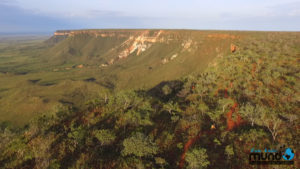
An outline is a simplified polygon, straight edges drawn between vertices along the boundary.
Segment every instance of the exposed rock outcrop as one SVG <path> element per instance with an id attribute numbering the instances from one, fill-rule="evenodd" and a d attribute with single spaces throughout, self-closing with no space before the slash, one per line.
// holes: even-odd
<path id="1" fill-rule="evenodd" d="M 232 44 L 231 44 L 230 48 L 231 52 L 232 53 L 236 52 L 237 48 L 236 45 Z"/>
<path id="2" fill-rule="evenodd" d="M 178 55 L 179 54 L 176 54 L 172 55 L 173 56 L 169 59 L 171 60 L 175 59 Z"/>
<path id="3" fill-rule="evenodd" d="M 128 57 L 128 56 L 136 51 L 137 51 L 137 55 L 145 51 L 149 48 L 150 48 L 152 44 L 157 42 L 162 32 L 161 30 L 154 33 L 154 36 L 149 36 L 149 31 L 142 32 L 141 35 L 140 35 L 136 37 L 131 36 L 128 40 L 123 43 L 123 46 L 129 46 L 129 47 L 122 51 L 119 55 L 119 59 L 122 59 Z"/>
<path id="4" fill-rule="evenodd" d="M 84 67 L 84 66 L 85 65 L 81 64 L 77 66 L 77 68 L 81 68 L 80 69 Z"/>
<path id="5" fill-rule="evenodd" d="M 165 64 L 169 62 L 170 61 L 166 58 L 165 57 L 162 61 L 162 64 Z"/>
<path id="6" fill-rule="evenodd" d="M 183 49 L 186 50 L 190 48 L 193 42 L 191 39 L 188 39 L 188 40 L 182 43 Z"/>

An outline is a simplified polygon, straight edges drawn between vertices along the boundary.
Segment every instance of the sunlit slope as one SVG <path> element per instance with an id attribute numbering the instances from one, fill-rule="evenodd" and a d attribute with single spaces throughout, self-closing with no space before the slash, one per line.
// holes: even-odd
<path id="1" fill-rule="evenodd" d="M 241 37 L 233 32 L 205 32 L 201 31 L 171 30 L 83 30 L 81 31 L 72 31 L 68 34 L 66 39 L 61 41 L 48 50 L 45 56 L 49 63 L 54 63 L 58 65 L 69 65 L 74 67 L 80 65 L 81 69 L 87 71 L 91 69 L 98 71 L 100 76 L 93 77 L 98 81 L 104 78 L 113 76 L 115 78 L 109 78 L 111 84 L 112 82 L 116 88 L 149 86 L 154 85 L 163 80 L 171 80 L 196 71 L 200 71 L 207 66 L 210 61 L 216 57 L 220 57 L 230 52 L 230 45 Z M 55 36 L 59 38 L 60 34 Z"/>
<path id="2" fill-rule="evenodd" d="M 84 108 L 87 101 L 96 97 L 104 91 L 108 91 L 113 92 L 126 89 L 148 89 L 158 84 L 163 81 L 179 79 L 184 76 L 202 71 L 216 58 L 220 58 L 230 53 L 230 46 L 243 39 L 249 35 L 245 32 L 209 31 L 175 30 L 82 30 L 78 31 L 59 31 L 52 37 L 43 44 L 39 43 L 33 44 L 29 47 L 12 47 L 1 54 L 0 61 L 0 84 L 0 121 L 9 120 L 21 125 L 40 113 L 51 112 L 58 107 L 66 105 L 75 107 L 78 109 Z"/>

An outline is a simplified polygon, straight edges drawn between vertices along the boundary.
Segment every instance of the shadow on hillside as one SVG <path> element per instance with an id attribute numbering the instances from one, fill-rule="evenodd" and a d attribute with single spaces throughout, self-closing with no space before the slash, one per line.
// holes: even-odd
<path id="1" fill-rule="evenodd" d="M 103 87 L 112 91 L 114 90 L 116 86 L 115 85 L 115 84 L 109 81 L 99 82 L 93 81 L 97 84 L 98 84 Z"/>
<path id="2" fill-rule="evenodd" d="M 164 102 L 166 102 L 170 100 L 170 99 L 175 97 L 179 91 L 181 91 L 183 87 L 183 82 L 178 80 L 175 80 L 171 81 L 164 81 L 160 83 L 154 87 L 147 91 L 147 94 Z"/>

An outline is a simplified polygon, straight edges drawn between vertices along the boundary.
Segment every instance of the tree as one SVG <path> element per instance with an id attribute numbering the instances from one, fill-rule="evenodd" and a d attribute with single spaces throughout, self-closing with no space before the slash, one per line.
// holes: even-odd
<path id="1" fill-rule="evenodd" d="M 180 113 L 182 112 L 181 108 L 179 107 L 178 103 L 173 103 L 172 101 L 170 102 L 169 102 L 163 105 L 163 110 L 169 111 L 167 112 L 171 115 L 171 119 L 173 123 L 174 122 L 178 121 L 180 117 L 179 114 Z"/>
<path id="2" fill-rule="evenodd" d="M 156 165 L 157 163 L 161 168 L 165 168 L 163 167 L 168 164 L 166 163 L 168 162 L 164 161 L 166 160 L 160 157 L 156 157 L 155 160 Z"/>
<path id="3" fill-rule="evenodd" d="M 201 101 L 202 101 L 204 96 L 209 92 L 209 83 L 207 83 L 205 79 L 204 80 L 205 76 L 201 76 L 203 77 L 197 81 L 197 84 L 195 88 L 195 92 L 200 95 Z"/>
<path id="4" fill-rule="evenodd" d="M 124 131 L 125 132 L 126 132 L 126 128 L 127 126 L 134 127 L 151 125 L 154 123 L 151 121 L 150 114 L 152 114 L 153 110 L 150 103 L 146 100 L 145 100 L 140 101 L 139 99 L 138 103 L 134 103 L 134 101 L 129 101 L 131 106 L 129 106 L 126 110 L 120 109 L 119 112 L 115 113 L 114 116 L 118 119 L 116 122 L 116 128 L 120 128 L 123 127 Z"/>
<path id="5" fill-rule="evenodd" d="M 122 111 L 126 111 L 127 109 L 131 109 L 136 107 L 143 102 L 142 98 L 138 97 L 137 93 L 133 91 L 123 91 L 125 92 L 120 92 L 115 95 L 112 99 L 108 99 L 108 104 L 116 109 L 117 108 L 121 109 Z"/>
<path id="6" fill-rule="evenodd" d="M 208 111 L 209 109 L 209 107 L 203 102 L 202 102 L 198 104 L 197 108 L 201 113 L 202 115 Z"/>
<path id="7" fill-rule="evenodd" d="M 264 126 L 266 126 L 271 134 L 274 141 L 275 141 L 278 134 L 278 132 L 282 123 L 282 121 L 278 116 L 278 114 L 270 109 L 269 109 L 270 111 L 268 112 L 264 111 L 262 115 L 262 117 L 260 123 L 261 124 Z"/>
<path id="8" fill-rule="evenodd" d="M 87 133 L 86 129 L 82 126 L 77 127 L 76 128 L 74 124 L 71 125 L 71 131 L 67 134 L 67 138 L 68 137 L 72 144 L 70 144 L 70 150 L 74 151 L 77 145 L 82 146 L 84 145 L 82 144 L 84 144 Z"/>
<path id="9" fill-rule="evenodd" d="M 257 120 L 261 119 L 261 116 L 265 110 L 265 108 L 264 107 L 257 104 L 256 107 L 249 103 L 246 103 L 248 104 L 242 106 L 239 112 L 242 116 L 243 117 L 244 117 L 249 120 L 250 120 L 251 124 L 251 126 L 254 126 L 254 124 Z"/>
<path id="10" fill-rule="evenodd" d="M 220 106 L 222 106 L 222 110 L 224 114 L 226 108 L 229 106 L 234 104 L 234 101 L 231 99 L 223 98 L 225 99 L 222 99 L 218 101 Z"/>
<path id="11" fill-rule="evenodd" d="M 210 111 L 206 112 L 206 113 L 214 123 L 218 123 L 217 124 L 221 122 L 219 119 L 220 119 L 220 118 L 224 113 L 221 111 L 216 110 L 214 111 Z"/>
<path id="12" fill-rule="evenodd" d="M 122 120 L 122 123 L 119 124 L 125 127 L 128 125 L 135 127 L 142 125 L 143 126 L 152 125 L 152 120 L 151 122 L 149 113 L 145 112 L 139 112 L 135 110 L 129 110 L 129 111 L 125 113 L 125 114 L 121 116 Z"/>
<path id="13" fill-rule="evenodd" d="M 229 160 L 234 156 L 234 152 L 233 147 L 232 145 L 227 145 L 225 148 L 225 154 L 227 155 L 227 159 Z"/>
<path id="14" fill-rule="evenodd" d="M 116 137 L 114 133 L 109 130 L 101 129 L 103 130 L 98 130 L 94 132 L 95 137 L 96 137 L 101 144 L 102 145 L 106 145 L 110 144 L 114 141 Z"/>
<path id="15" fill-rule="evenodd" d="M 278 134 L 278 131 L 280 126 L 282 122 L 283 121 L 276 116 L 277 115 L 272 115 L 270 119 L 266 119 L 264 123 L 265 125 L 271 133 L 272 135 L 273 140 L 275 141 Z"/>
<path id="16" fill-rule="evenodd" d="M 124 149 L 122 150 L 122 154 L 123 156 L 134 155 L 140 158 L 146 156 L 151 156 L 157 154 L 158 150 L 158 148 L 156 144 L 154 143 L 147 137 L 142 133 L 139 132 L 130 137 L 125 139 L 123 142 Z"/>
<path id="17" fill-rule="evenodd" d="M 232 159 L 234 155 L 234 149 L 232 145 L 227 145 L 225 148 L 225 153 L 227 157 L 227 161 L 229 164 L 231 169 L 232 167 Z"/>
<path id="18" fill-rule="evenodd" d="M 188 164 L 187 168 L 192 169 L 203 169 L 207 168 L 207 166 L 211 163 L 207 160 L 208 156 L 206 152 L 206 149 L 200 148 L 196 148 L 190 151 L 186 154 L 186 158 L 185 158 Z"/>
<path id="19" fill-rule="evenodd" d="M 262 142 L 260 141 L 267 137 L 267 133 L 265 133 L 265 131 L 261 129 L 250 129 L 249 131 L 245 132 L 243 132 L 240 136 L 240 140 L 241 140 L 245 141 L 248 146 L 248 144 L 251 145 L 255 145 L 259 143 L 257 142 Z"/>
<path id="20" fill-rule="evenodd" d="M 164 95 L 168 95 L 172 93 L 172 89 L 168 86 L 170 85 L 165 85 L 162 87 L 162 91 Z"/>

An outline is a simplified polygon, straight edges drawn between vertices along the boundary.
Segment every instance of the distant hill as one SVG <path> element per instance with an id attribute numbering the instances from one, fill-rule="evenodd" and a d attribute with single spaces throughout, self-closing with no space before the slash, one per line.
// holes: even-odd
<path id="1" fill-rule="evenodd" d="M 102 70 L 102 75 L 107 74 L 117 77 L 116 81 L 123 82 L 115 85 L 121 88 L 125 87 L 140 86 L 149 86 L 154 85 L 163 80 L 170 80 L 175 79 L 193 72 L 197 72 L 202 70 L 217 56 L 221 57 L 226 54 L 230 53 L 230 45 L 241 38 L 241 35 L 236 32 L 193 31 L 191 30 L 80 30 L 72 31 L 57 31 L 53 37 L 46 42 L 52 45 L 54 45 L 45 52 L 45 57 L 47 61 L 56 65 L 72 64 L 73 65 L 83 65 L 83 69 L 90 67 L 94 67 Z"/>

